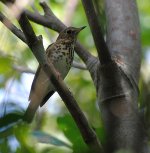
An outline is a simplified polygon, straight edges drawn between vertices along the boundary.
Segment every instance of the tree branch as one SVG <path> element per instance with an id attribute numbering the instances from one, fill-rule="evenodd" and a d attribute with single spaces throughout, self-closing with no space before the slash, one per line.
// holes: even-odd
<path id="1" fill-rule="evenodd" d="M 72 67 L 84 70 L 87 70 L 87 67 L 84 65 L 75 61 L 73 61 L 72 66 Z"/>
<path id="2" fill-rule="evenodd" d="M 36 37 L 36 36 L 25 14 L 26 13 L 22 13 L 20 18 L 19 21 L 19 23 L 25 35 L 29 46 L 33 53 L 37 59 L 39 63 L 42 67 L 44 71 L 48 77 L 63 100 L 66 106 L 70 112 L 76 123 L 78 127 L 85 142 L 89 147 L 91 149 L 98 153 L 98 152 L 102 152 L 102 149 L 99 141 L 95 133 L 90 127 L 84 115 L 80 109 L 76 101 L 67 87 L 64 83 L 62 79 L 62 78 L 57 76 L 58 72 L 57 73 L 52 63 L 48 63 L 46 57 L 41 37 Z"/>
<path id="3" fill-rule="evenodd" d="M 126 74 L 131 75 L 132 79 L 134 79 L 136 84 L 138 84 L 139 76 L 139 71 L 141 63 L 141 51 L 140 32 L 140 28 L 138 12 L 135 0 L 129 1 L 131 0 L 124 0 L 126 1 L 119 0 L 115 0 L 113 1 L 109 0 L 105 0 L 105 6 L 107 22 L 107 44 L 111 53 L 113 59 L 117 59 L 121 64 L 119 64 L 126 73 Z"/>
<path id="4" fill-rule="evenodd" d="M 40 4 L 43 9 L 45 14 L 43 15 L 38 14 L 40 13 L 33 13 L 29 11 L 26 11 L 27 17 L 32 21 L 39 24 L 54 30 L 58 32 L 59 32 L 66 28 L 66 26 L 54 15 L 52 11 L 45 2 L 41 2 Z M 92 57 L 93 60 L 96 58 L 88 52 L 78 41 L 77 44 L 75 48 L 76 53 L 77 53 L 87 66 L 88 64 L 89 66 L 89 62 Z"/>
<path id="5" fill-rule="evenodd" d="M 90 27 L 94 40 L 97 50 L 99 58 L 101 64 L 106 64 L 111 62 L 112 60 L 111 61 L 111 56 L 105 41 L 102 34 L 101 29 L 101 27 L 99 23 L 94 9 L 93 2 L 89 0 L 82 0 L 82 3 L 84 7 L 85 11 Z"/>
<path id="6" fill-rule="evenodd" d="M 14 25 L 13 25 L 9 19 L 0 12 L 0 20 L 11 32 L 24 42 L 27 43 L 26 40 L 25 36 L 24 36 L 23 32 Z"/>
<path id="7" fill-rule="evenodd" d="M 15 65 L 11 66 L 13 67 L 13 69 L 21 73 L 26 73 L 35 74 L 35 71 L 32 70 L 26 67 Z"/>

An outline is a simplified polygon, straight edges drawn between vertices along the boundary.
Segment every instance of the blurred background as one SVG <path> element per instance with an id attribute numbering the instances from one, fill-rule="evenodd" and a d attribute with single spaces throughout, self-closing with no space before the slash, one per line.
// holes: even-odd
<path id="1" fill-rule="evenodd" d="M 43 107 L 39 109 L 33 123 L 29 125 L 19 122 L 15 122 L 15 120 L 19 114 L 23 114 L 29 103 L 28 98 L 34 74 L 38 66 L 38 63 L 27 46 L 15 36 L 0 22 L 0 98 L 0 153 L 35 153 L 69 153 L 73 152 L 77 153 L 82 152 L 89 152 L 85 145 L 73 120 L 60 97 L 56 92 Z M 75 68 L 72 68 L 65 81 L 70 90 L 73 94 L 88 120 L 90 124 L 96 132 L 103 143 L 105 143 L 105 133 L 98 108 L 96 104 L 96 94 L 94 86 L 88 71 Z M 139 85 L 140 89 L 139 106 L 140 110 L 145 113 L 147 118 L 150 118 L 148 99 L 150 98 L 150 30 L 150 16 L 149 1 L 147 0 L 143 1 L 137 0 L 138 5 L 141 28 L 142 55 L 141 76 Z M 77 27 L 84 26 L 88 27 L 82 31 L 78 37 L 79 41 L 94 55 L 97 55 L 93 41 L 83 8 L 80 0 L 48 0 L 46 1 L 56 16 L 68 26 L 73 26 Z M 49 29 L 31 22 L 37 36 L 42 34 L 45 48 L 46 50 L 47 46 L 55 41 L 58 35 L 57 33 Z M 97 15 L 100 21 L 104 35 L 106 27 L 103 5 L 103 0 L 94 0 L 95 7 L 97 10 Z M 29 1 L 26 0 L 22 5 L 31 11 L 43 14 L 43 11 L 39 4 L 39 0 Z M 11 11 L 0 2 L 0 11 L 10 18 L 13 23 L 19 28 L 19 25 L 12 15 Z M 75 54 L 74 60 L 79 63 L 83 64 L 80 58 Z"/>

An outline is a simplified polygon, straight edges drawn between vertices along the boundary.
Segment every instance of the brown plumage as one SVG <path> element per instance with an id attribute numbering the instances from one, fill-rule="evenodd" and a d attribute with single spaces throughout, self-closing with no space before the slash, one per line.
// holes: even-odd
<path id="1" fill-rule="evenodd" d="M 77 37 L 78 33 L 83 29 L 86 27 L 76 28 L 72 27 L 68 27 L 60 33 L 55 43 L 52 44 L 47 48 L 46 53 L 48 61 L 51 61 L 56 69 L 61 75 L 62 78 L 64 79 L 69 71 L 70 70 L 73 59 L 74 53 L 74 47 Z M 24 120 L 28 122 L 31 122 L 35 114 L 35 113 L 39 106 L 41 106 L 42 107 L 46 102 L 53 94 L 55 91 L 55 89 L 44 72 L 41 68 L 40 66 L 39 66 L 35 75 L 32 85 L 29 97 L 29 101 L 30 101 L 29 105 L 26 111 L 24 116 Z"/>

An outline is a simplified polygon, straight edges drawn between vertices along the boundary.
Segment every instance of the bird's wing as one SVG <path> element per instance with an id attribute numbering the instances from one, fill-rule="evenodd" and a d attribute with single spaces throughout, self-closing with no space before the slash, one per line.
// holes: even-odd
<path id="1" fill-rule="evenodd" d="M 29 100 L 31 100 L 31 95 L 32 97 L 33 92 L 36 87 L 35 87 L 38 82 L 36 81 L 38 80 L 41 69 L 41 66 L 38 66 L 37 70 L 34 77 L 31 87 L 30 93 L 29 96 Z M 46 54 L 49 54 L 47 53 L 52 51 L 51 50 L 54 49 L 53 45 L 54 43 L 53 43 L 49 45 L 46 50 Z M 51 49 L 51 48 L 52 48 L 53 49 Z"/>
<path id="2" fill-rule="evenodd" d="M 27 100 L 30 100 L 32 96 L 32 92 L 34 91 L 37 80 L 38 77 L 40 72 L 41 68 L 39 65 L 38 67 L 34 77 L 31 87 L 30 94 L 29 95 L 29 99 Z"/>
<path id="3" fill-rule="evenodd" d="M 47 101 L 55 92 L 56 91 L 52 90 L 48 92 L 46 96 L 45 96 L 40 104 L 40 107 L 42 107 Z"/>
<path id="4" fill-rule="evenodd" d="M 33 118 L 35 113 L 39 106 L 43 106 L 45 103 L 50 97 L 54 92 L 54 88 L 52 84 L 50 82 L 47 76 L 40 66 L 39 66 L 37 70 L 32 84 L 30 93 L 29 97 L 29 101 L 30 101 L 29 105 L 26 111 L 24 116 L 24 120 L 28 122 L 31 122 Z M 55 50 L 55 48 L 53 44 L 51 44 L 47 49 L 46 54 L 49 54 L 49 56 L 51 52 Z M 52 62 L 53 64 L 53 61 Z"/>
<path id="5" fill-rule="evenodd" d="M 43 72 L 41 68 L 41 66 L 38 66 L 37 70 L 34 77 L 31 88 L 29 98 L 29 100 L 32 100 L 32 97 L 33 93 L 36 89 L 37 84 L 41 82 L 43 82 L 47 83 L 47 81 L 50 81 L 48 79 L 44 80 L 46 78 L 41 79 L 43 78 L 40 79 L 40 75 L 41 76 Z M 50 44 L 46 50 L 46 54 L 50 54 L 53 49 L 54 51 L 54 46 L 53 48 L 54 43 Z M 48 94 L 47 92 L 46 95 Z"/>

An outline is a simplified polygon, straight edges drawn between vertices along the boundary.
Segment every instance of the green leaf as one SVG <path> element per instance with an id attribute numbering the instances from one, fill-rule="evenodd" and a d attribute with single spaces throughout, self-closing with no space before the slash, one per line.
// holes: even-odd
<path id="1" fill-rule="evenodd" d="M 88 153 L 89 151 L 89 150 L 83 140 L 83 138 L 82 138 L 78 128 L 77 127 L 75 123 L 70 115 L 66 115 L 62 117 L 59 117 L 57 120 L 57 122 L 59 127 L 63 132 L 68 139 L 72 142 L 73 146 L 73 152 L 76 153 L 86 153 L 84 152 Z"/>
<path id="2" fill-rule="evenodd" d="M 2 57 L 4 56 L 0 57 L 0 66 L 1 64 L 0 69 L 0 74 L 7 73 L 11 70 L 12 66 L 12 59 L 9 57 Z"/>
<path id="3" fill-rule="evenodd" d="M 22 119 L 23 114 L 22 116 L 22 114 L 10 113 L 8 115 L 7 113 L 4 117 L 0 118 L 0 128 L 7 126 L 13 123 L 18 121 L 18 120 Z"/>
<path id="4" fill-rule="evenodd" d="M 142 33 L 142 42 L 143 46 L 150 46 L 150 40 L 149 42 L 150 34 L 150 29 L 144 29 Z"/>
<path id="5" fill-rule="evenodd" d="M 62 146 L 66 147 L 71 148 L 71 146 L 59 139 L 49 134 L 45 133 L 41 131 L 35 131 L 32 133 L 40 143 L 44 143 L 51 144 L 57 146 Z"/>
<path id="6" fill-rule="evenodd" d="M 5 139 L 9 136 L 13 134 L 14 130 L 14 124 L 11 124 L 9 127 L 5 127 L 2 131 L 0 128 L 0 139 Z"/>

